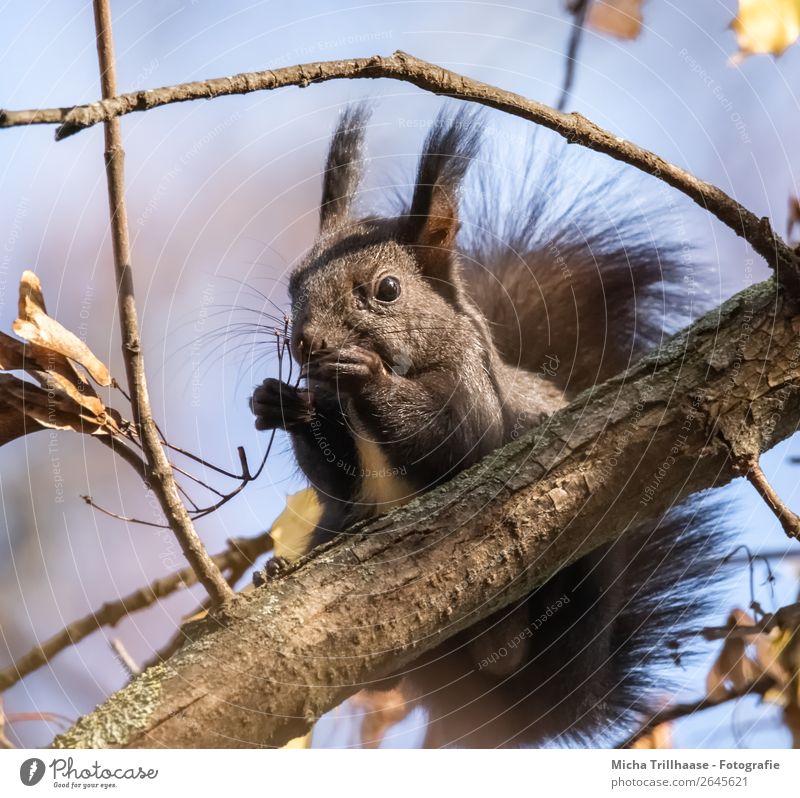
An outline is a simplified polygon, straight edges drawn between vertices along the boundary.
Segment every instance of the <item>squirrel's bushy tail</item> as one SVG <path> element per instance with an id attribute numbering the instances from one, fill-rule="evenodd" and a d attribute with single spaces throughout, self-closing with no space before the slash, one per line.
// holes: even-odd
<path id="1" fill-rule="evenodd" d="M 696 632 L 718 591 L 724 536 L 711 502 L 695 499 L 670 513 L 661 522 L 645 524 L 569 566 L 516 605 L 503 610 L 436 649 L 405 676 L 410 695 L 418 697 L 428 711 L 427 747 L 509 747 L 549 745 L 612 746 L 622 741 L 674 691 L 680 665 L 691 659 L 696 648 L 687 642 L 687 632 Z M 524 661 L 511 662 L 517 653 L 520 638 L 528 643 Z M 503 673 L 504 659 L 509 658 L 509 673 Z"/>
<path id="2" fill-rule="evenodd" d="M 571 396 L 624 370 L 648 349 L 689 321 L 700 273 L 708 270 L 695 262 L 695 251 L 676 234 L 685 228 L 673 209 L 667 211 L 650 178 L 623 170 L 611 160 L 571 147 L 554 134 L 541 130 L 522 145 L 523 159 L 518 152 L 476 160 L 471 176 L 475 183 L 463 190 L 463 268 L 470 293 L 491 324 L 496 345 L 507 363 L 538 373 L 544 363 L 559 365 L 549 376 Z"/>

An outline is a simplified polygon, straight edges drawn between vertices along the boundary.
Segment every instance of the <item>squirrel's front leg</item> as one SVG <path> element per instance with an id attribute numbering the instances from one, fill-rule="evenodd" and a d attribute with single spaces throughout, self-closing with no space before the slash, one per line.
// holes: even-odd
<path id="1" fill-rule="evenodd" d="M 256 418 L 255 425 L 258 430 L 284 429 L 288 431 L 310 423 L 313 416 L 311 398 L 308 391 L 291 386 L 274 378 L 267 378 L 255 389 L 250 401 L 250 407 Z"/>

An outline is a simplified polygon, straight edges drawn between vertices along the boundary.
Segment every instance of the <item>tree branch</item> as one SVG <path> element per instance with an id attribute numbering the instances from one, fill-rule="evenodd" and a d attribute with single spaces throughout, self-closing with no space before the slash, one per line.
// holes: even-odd
<path id="1" fill-rule="evenodd" d="M 75 621 L 40 645 L 34 647 L 10 666 L 0 672 L 0 694 L 28 675 L 49 662 L 58 654 L 67 648 L 78 643 L 102 627 L 114 627 L 125 617 L 151 606 L 161 599 L 181 589 L 191 587 L 199 581 L 193 568 L 187 567 L 155 581 L 118 600 L 104 604 L 97 610 Z M 231 540 L 229 548 L 213 557 L 216 567 L 240 575 L 260 556 L 271 550 L 273 541 L 268 531 L 253 538 Z"/>
<path id="2" fill-rule="evenodd" d="M 362 687 L 401 669 L 434 646 L 523 596 L 554 573 L 647 517 L 657 516 L 691 493 L 725 483 L 737 475 L 728 444 L 742 441 L 763 451 L 796 430 L 800 411 L 800 314 L 771 279 L 737 295 L 626 372 L 580 397 L 519 440 L 493 454 L 446 485 L 320 549 L 233 607 L 224 625 L 210 620 L 202 637 L 187 644 L 165 664 L 150 669 L 55 741 L 56 747 L 277 746 L 303 733 L 319 716 Z"/>
<path id="3" fill-rule="evenodd" d="M 775 679 L 769 675 L 762 675 L 757 680 L 743 688 L 731 691 L 725 695 L 716 697 L 705 696 L 697 701 L 669 706 L 654 715 L 638 730 L 621 744 L 617 748 L 631 748 L 637 741 L 651 732 L 659 725 L 694 715 L 699 712 L 712 708 L 752 695 L 762 696 L 775 686 Z"/>
<path id="4" fill-rule="evenodd" d="M 760 466 L 758 454 L 741 456 L 738 463 L 739 471 L 753 486 L 778 519 L 787 537 L 800 540 L 800 517 L 789 508 L 785 504 L 770 483 Z"/>
<path id="5" fill-rule="evenodd" d="M 686 171 L 600 127 L 578 113 L 565 114 L 538 102 L 467 77 L 397 50 L 393 55 L 311 63 L 133 92 L 117 96 L 105 91 L 103 101 L 73 107 L 0 112 L 0 128 L 36 124 L 59 124 L 55 138 L 61 139 L 100 122 L 117 119 L 121 115 L 174 103 L 295 86 L 303 87 L 335 79 L 390 78 L 407 82 L 427 91 L 471 101 L 511 114 L 551 129 L 572 143 L 577 143 L 621 161 L 658 178 L 685 194 L 716 217 L 749 243 L 777 273 L 780 282 L 800 297 L 800 254 L 784 242 L 771 226 L 767 217 L 759 218 L 716 186 L 701 180 Z"/>
<path id="6" fill-rule="evenodd" d="M 196 532 L 186 508 L 181 499 L 152 415 L 146 381 L 134 293 L 127 214 L 124 192 L 124 155 L 119 118 L 105 120 L 105 156 L 113 248 L 124 359 L 134 422 L 139 433 L 148 466 L 146 484 L 151 487 L 188 561 L 216 605 L 221 605 L 233 597 L 233 592 L 211 559 Z M 103 98 L 112 98 L 116 93 L 116 79 L 109 0 L 93 0 L 98 55 Z"/>

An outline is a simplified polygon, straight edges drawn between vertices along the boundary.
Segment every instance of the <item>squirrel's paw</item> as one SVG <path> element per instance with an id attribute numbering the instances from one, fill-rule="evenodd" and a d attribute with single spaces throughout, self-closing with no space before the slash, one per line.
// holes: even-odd
<path id="1" fill-rule="evenodd" d="M 306 373 L 310 381 L 324 384 L 344 393 L 358 392 L 367 382 L 386 375 L 383 362 L 377 353 L 358 346 L 353 345 L 334 350 L 326 350 L 321 352 L 307 364 Z"/>
<path id="2" fill-rule="evenodd" d="M 250 408 L 256 417 L 255 423 L 256 429 L 261 430 L 283 429 L 288 430 L 296 426 L 309 423 L 313 416 L 309 392 L 296 388 L 273 378 L 267 378 L 260 386 L 256 388 L 250 400 Z"/>

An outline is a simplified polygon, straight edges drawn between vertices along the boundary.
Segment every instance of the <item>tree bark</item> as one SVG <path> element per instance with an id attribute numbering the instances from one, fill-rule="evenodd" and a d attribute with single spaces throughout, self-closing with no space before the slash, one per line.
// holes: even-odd
<path id="1" fill-rule="evenodd" d="M 57 747 L 188 747 L 277 746 L 304 732 L 321 715 L 364 686 L 412 662 L 417 656 L 518 598 L 591 549 L 620 536 L 632 523 L 660 514 L 694 491 L 724 484 L 736 475 L 735 462 L 745 454 L 760 453 L 796 430 L 800 413 L 800 317 L 797 306 L 770 280 L 742 292 L 643 359 L 629 371 L 589 391 L 516 442 L 496 452 L 452 482 L 318 550 L 275 581 L 241 599 L 223 617 L 211 618 L 197 628 L 195 639 L 163 665 L 150 669 L 54 741 Z"/>

